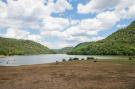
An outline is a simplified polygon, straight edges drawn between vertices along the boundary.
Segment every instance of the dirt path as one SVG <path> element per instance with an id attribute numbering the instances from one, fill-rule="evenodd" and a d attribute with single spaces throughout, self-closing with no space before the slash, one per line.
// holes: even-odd
<path id="1" fill-rule="evenodd" d="M 91 61 L 77 61 L 73 62 L 68 62 L 56 64 L 35 65 L 31 66 L 11 67 L 0 67 L 0 89 L 135 89 L 135 65 L 129 65 L 112 63 L 104 62 L 99 62 L 95 63 Z"/>

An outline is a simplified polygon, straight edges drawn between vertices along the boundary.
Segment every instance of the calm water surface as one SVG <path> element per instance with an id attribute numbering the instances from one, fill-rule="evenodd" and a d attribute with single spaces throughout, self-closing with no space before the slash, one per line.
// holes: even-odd
<path id="1" fill-rule="evenodd" d="M 80 58 L 93 57 L 99 59 L 126 59 L 129 57 L 123 56 L 93 56 L 79 55 L 73 55 L 59 54 L 47 54 L 45 55 L 37 55 L 23 56 L 16 56 L 2 57 L 0 59 L 0 66 L 13 66 L 28 65 L 37 64 L 52 63 L 58 61 L 62 61 L 62 59 L 64 59 L 68 60 L 70 58 L 76 58 L 74 57 Z"/>

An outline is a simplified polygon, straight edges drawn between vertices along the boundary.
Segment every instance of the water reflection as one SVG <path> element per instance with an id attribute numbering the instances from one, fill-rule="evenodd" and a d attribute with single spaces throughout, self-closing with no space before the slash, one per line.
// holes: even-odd
<path id="1" fill-rule="evenodd" d="M 86 59 L 88 57 L 93 57 L 97 59 L 126 59 L 129 57 L 123 56 L 93 56 L 79 55 L 73 55 L 59 54 L 48 54 L 46 55 L 37 55 L 23 56 L 14 56 L 4 57 L 0 58 L 0 66 L 13 66 L 28 65 L 37 64 L 52 63 L 58 61 L 62 61 L 62 59 L 64 59 L 68 60 L 70 58 L 76 58 L 74 57 L 81 59 Z"/>

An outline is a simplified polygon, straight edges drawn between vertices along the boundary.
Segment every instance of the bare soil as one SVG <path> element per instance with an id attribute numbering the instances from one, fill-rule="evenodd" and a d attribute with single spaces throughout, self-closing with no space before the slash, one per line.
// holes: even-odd
<path id="1" fill-rule="evenodd" d="M 91 61 L 74 61 L 70 62 L 67 62 L 55 64 L 55 63 L 50 64 L 34 65 L 29 66 L 9 67 L 0 67 L 0 89 L 135 89 L 135 65 L 133 64 L 128 64 L 116 63 L 109 61 L 108 62 L 102 61 L 95 62 Z"/>

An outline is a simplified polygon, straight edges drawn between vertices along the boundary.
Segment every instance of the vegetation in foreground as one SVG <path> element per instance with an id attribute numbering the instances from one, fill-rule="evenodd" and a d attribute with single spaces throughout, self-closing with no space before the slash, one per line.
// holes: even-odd
<path id="1" fill-rule="evenodd" d="M 135 55 L 135 21 L 131 23 L 128 27 L 121 29 L 109 36 L 105 39 L 95 42 L 88 42 L 82 43 L 78 45 L 69 52 L 68 54 L 76 54 L 80 55 L 78 54 L 89 55 Z"/>
<path id="2" fill-rule="evenodd" d="M 19 40 L 21 39 L 17 40 L 18 39 L 4 38 L 0 37 L 0 55 L 22 55 L 37 54 L 46 54 L 55 53 L 53 51 L 46 47 L 38 43 L 28 40 Z"/>
<path id="3" fill-rule="evenodd" d="M 50 64 L 40 65 L 27 66 L 15 67 L 0 67 L 0 89 L 134 89 L 135 87 L 135 69 L 134 71 L 135 65 L 135 61 L 133 58 L 132 60 L 132 64 L 130 60 L 121 60 L 117 59 L 119 60 L 98 60 L 98 62 L 93 62 L 93 60 L 80 60 L 68 61 Z"/>
<path id="4" fill-rule="evenodd" d="M 129 56 L 129 58 L 127 59 L 99 59 L 92 57 L 83 58 L 79 59 L 80 58 L 74 58 L 64 59 L 63 58 L 62 63 L 66 63 L 67 61 L 67 63 L 72 61 L 75 62 L 73 61 L 78 62 L 80 61 L 81 63 L 81 61 L 92 62 L 92 61 L 95 62 L 108 62 L 113 63 L 122 64 L 135 65 L 135 56 Z M 59 63 L 61 63 L 60 61 Z"/>

